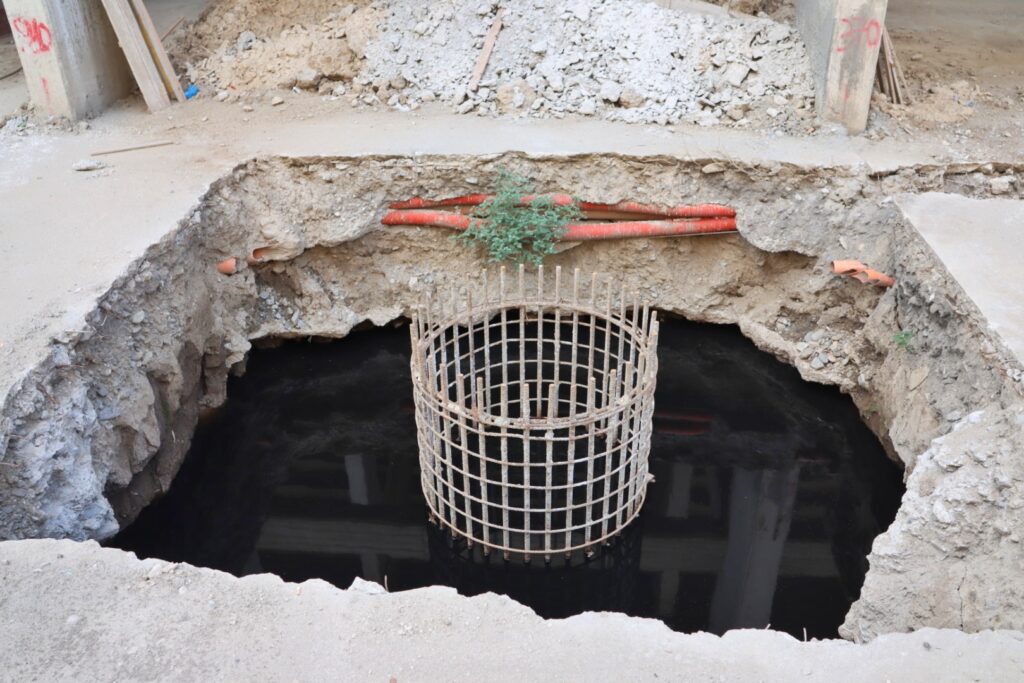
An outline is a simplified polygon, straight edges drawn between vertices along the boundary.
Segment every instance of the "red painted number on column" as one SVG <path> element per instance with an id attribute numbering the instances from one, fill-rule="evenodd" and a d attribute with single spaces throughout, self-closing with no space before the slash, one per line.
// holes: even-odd
<path id="1" fill-rule="evenodd" d="M 862 17 L 841 18 L 840 22 L 845 28 L 838 38 L 839 45 L 835 50 L 841 54 L 849 47 L 856 47 L 863 41 L 868 47 L 875 48 L 881 43 L 882 25 L 877 19 L 867 20 Z"/>
<path id="2" fill-rule="evenodd" d="M 36 19 L 31 19 L 23 17 L 16 17 L 11 21 L 13 29 L 24 38 L 32 54 L 40 54 L 48 52 L 52 45 L 52 32 L 46 24 Z M 25 52 L 26 48 L 23 44 L 20 51 Z"/>

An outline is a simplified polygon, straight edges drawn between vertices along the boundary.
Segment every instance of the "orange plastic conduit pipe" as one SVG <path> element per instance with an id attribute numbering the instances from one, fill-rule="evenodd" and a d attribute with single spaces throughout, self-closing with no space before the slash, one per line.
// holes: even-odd
<path id="1" fill-rule="evenodd" d="M 634 221 L 603 223 L 576 223 L 567 225 L 561 241 L 582 241 L 612 239 L 632 237 L 655 237 L 733 232 L 737 230 L 735 218 L 699 218 L 656 221 Z M 449 212 L 429 210 L 402 210 L 390 212 L 383 217 L 382 224 L 390 226 L 407 226 L 440 227 L 461 230 L 467 230 L 475 219 L 468 216 Z"/>
<path id="2" fill-rule="evenodd" d="M 634 214 L 638 216 L 657 216 L 677 218 L 728 218 L 736 216 L 736 211 L 731 207 L 715 204 L 704 204 L 689 206 L 664 207 L 630 202 L 621 202 L 614 204 L 587 202 L 579 202 L 578 207 L 585 213 L 592 212 Z M 421 209 L 478 206 L 493 196 L 484 194 L 474 194 L 439 200 L 428 200 L 417 197 L 409 200 L 390 204 L 389 208 L 397 210 L 408 209 Z M 569 205 L 575 201 L 571 195 L 556 193 L 548 195 L 528 195 L 521 197 L 520 203 L 526 205 L 541 197 L 550 197 L 555 205 Z"/>

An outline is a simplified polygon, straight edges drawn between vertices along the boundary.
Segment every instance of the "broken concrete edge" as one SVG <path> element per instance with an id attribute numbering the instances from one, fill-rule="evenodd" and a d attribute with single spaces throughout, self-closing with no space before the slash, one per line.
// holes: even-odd
<path id="1" fill-rule="evenodd" d="M 81 333 L 51 347 L 51 352 L 5 400 L 0 537 L 108 538 L 166 490 L 183 460 L 200 411 L 224 402 L 228 372 L 242 368 L 252 341 L 266 338 L 343 337 L 364 320 L 381 326 L 408 313 L 426 288 L 445 285 L 479 269 L 483 263 L 436 231 L 379 227 L 386 202 L 397 197 L 471 192 L 503 165 L 532 176 L 544 192 L 584 185 L 595 195 L 664 204 L 689 195 L 738 207 L 744 239 L 635 240 L 609 245 L 583 245 L 554 256 L 551 264 L 616 274 L 657 306 L 693 320 L 737 325 L 757 346 L 796 366 L 804 378 L 847 391 L 892 456 L 907 465 L 909 489 L 896 523 L 877 541 L 861 600 L 852 608 L 843 636 L 864 641 L 883 633 L 945 623 L 974 628 L 1024 624 L 1024 597 L 1009 593 L 989 563 L 1004 571 L 1021 552 L 1014 532 L 1024 466 L 1001 453 L 974 466 L 917 472 L 921 455 L 958 424 L 975 424 L 979 408 L 985 410 L 984 426 L 1002 432 L 1018 418 L 1021 388 L 991 363 L 1009 363 L 981 315 L 921 245 L 890 199 L 897 191 L 950 184 L 946 174 L 904 172 L 875 180 L 854 169 L 821 169 L 779 164 L 731 165 L 707 174 L 704 160 L 606 155 L 534 156 L 513 153 L 485 156 L 264 157 L 241 164 L 211 186 L 193 212 L 154 246 L 101 297 Z M 855 248 L 865 261 L 894 274 L 898 285 L 886 293 L 832 277 L 827 263 Z M 286 258 L 226 277 L 216 271 L 216 262 L 269 245 Z M 931 496 L 957 493 L 936 485 L 966 476 L 996 482 L 987 499 L 938 501 Z M 982 585 L 963 603 L 944 572 L 951 556 L 957 567 L 974 569 Z M 899 329 L 917 330 L 919 348 L 911 352 L 892 343 Z M 980 533 L 973 545 L 946 547 L 966 530 Z M 1012 431 L 1002 445 L 983 434 L 978 446 L 1013 449 Z"/>
<path id="2" fill-rule="evenodd" d="M 244 680 L 481 680 L 645 680 L 651 679 L 756 681 L 771 680 L 842 681 L 889 680 L 928 683 L 938 680 L 1012 680 L 1024 674 L 1024 634 L 1013 631 L 987 631 L 976 634 L 934 629 L 881 636 L 864 645 L 835 640 L 802 642 L 786 634 L 769 630 L 736 630 L 723 635 L 674 633 L 659 621 L 609 613 L 587 613 L 561 620 L 545 620 L 508 597 L 491 594 L 468 598 L 442 586 L 388 594 L 377 584 L 359 581 L 346 591 L 315 579 L 296 585 L 267 574 L 236 578 L 218 571 L 154 560 L 139 561 L 132 554 L 86 542 L 38 540 L 0 543 L 0 612 L 6 625 L 0 651 L 7 675 L 16 680 L 117 679 Z"/>

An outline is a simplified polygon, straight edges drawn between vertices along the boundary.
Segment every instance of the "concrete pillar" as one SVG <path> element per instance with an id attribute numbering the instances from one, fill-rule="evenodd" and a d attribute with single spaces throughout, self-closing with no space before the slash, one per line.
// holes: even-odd
<path id="1" fill-rule="evenodd" d="M 734 468 L 730 496 L 729 533 L 723 567 L 717 579 L 711 605 L 710 630 L 714 633 L 722 633 L 733 628 L 763 628 L 769 621 L 783 551 L 788 534 L 799 477 L 799 470 L 796 466 L 785 470 L 749 470 Z"/>
<path id="2" fill-rule="evenodd" d="M 127 63 L 100 0 L 3 0 L 33 103 L 42 112 L 75 120 L 96 115 L 132 90 L 134 82 Z"/>
<path id="3" fill-rule="evenodd" d="M 796 24 L 806 44 L 817 87 L 816 100 L 818 114 L 823 120 L 841 123 L 853 134 L 861 133 L 866 126 L 888 0 L 796 0 Z"/>

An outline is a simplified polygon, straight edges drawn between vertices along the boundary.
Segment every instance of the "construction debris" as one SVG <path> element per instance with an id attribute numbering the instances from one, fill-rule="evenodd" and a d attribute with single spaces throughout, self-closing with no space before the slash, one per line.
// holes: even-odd
<path id="1" fill-rule="evenodd" d="M 508 3 L 502 8 L 501 29 L 477 86 L 471 77 L 499 12 L 495 4 L 455 0 L 410 3 L 379 0 L 323 8 L 321 15 L 305 8 L 305 25 L 284 26 L 262 17 L 252 0 L 230 0 L 206 17 L 175 48 L 177 59 L 186 64 L 190 81 L 209 84 L 212 92 L 232 88 L 241 95 L 298 86 L 333 98 L 339 85 L 351 106 L 382 106 L 407 111 L 438 100 L 461 113 L 547 117 L 582 115 L 632 122 L 743 126 L 762 125 L 784 130 L 804 128 L 813 117 L 813 86 L 804 46 L 792 28 L 764 18 L 719 16 L 672 10 L 638 0 L 575 0 L 569 3 L 542 0 Z M 240 49 L 239 34 L 255 35 Z"/>

